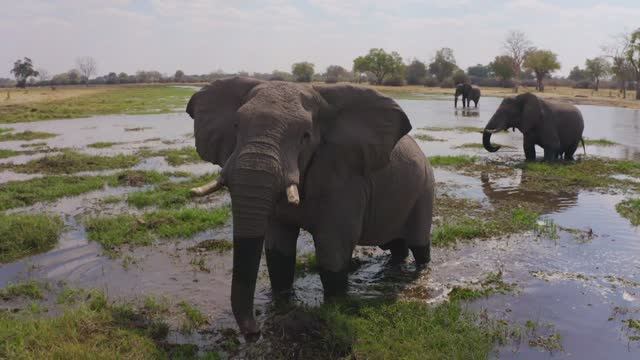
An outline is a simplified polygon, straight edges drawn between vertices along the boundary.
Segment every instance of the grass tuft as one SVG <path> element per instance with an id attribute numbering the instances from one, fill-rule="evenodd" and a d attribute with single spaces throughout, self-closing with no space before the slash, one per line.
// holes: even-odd
<path id="1" fill-rule="evenodd" d="M 196 329 L 207 323 L 208 323 L 206 316 L 198 309 L 192 305 L 182 300 L 178 305 L 182 310 L 185 316 L 185 320 L 182 326 L 182 331 L 188 333 L 195 329 Z"/>
<path id="2" fill-rule="evenodd" d="M 137 208 L 142 208 L 152 206 L 156 206 L 162 208 L 173 208 L 182 206 L 190 201 L 192 198 L 190 191 L 191 188 L 202 185 L 209 182 L 218 177 L 218 173 L 192 178 L 186 181 L 178 182 L 164 182 L 160 184 L 155 188 L 150 190 L 139 192 L 130 193 L 127 197 L 127 203 Z"/>
<path id="3" fill-rule="evenodd" d="M 63 228 L 63 223 L 61 217 L 41 214 L 0 214 L 0 263 L 6 263 L 28 256 L 47 251 L 54 247 Z"/>
<path id="4" fill-rule="evenodd" d="M 615 142 L 607 139 L 586 139 L 585 137 L 584 141 L 585 145 L 604 146 L 612 146 L 617 145 L 619 144 Z"/>
<path id="5" fill-rule="evenodd" d="M 15 172 L 32 174 L 36 173 L 51 174 L 70 174 L 83 171 L 95 171 L 134 167 L 140 160 L 139 156 L 132 155 L 126 155 L 122 154 L 114 156 L 89 155 L 70 150 L 66 150 L 59 154 L 44 157 L 30 161 L 24 164 L 5 164 L 1 168 L 10 169 Z"/>
<path id="6" fill-rule="evenodd" d="M 22 297 L 36 300 L 43 299 L 42 284 L 33 280 L 31 280 L 26 282 L 14 284 L 9 284 L 4 288 L 0 290 L 0 299 L 7 301 L 13 299 Z"/>
<path id="7" fill-rule="evenodd" d="M 39 139 L 45 139 L 57 136 L 57 134 L 55 134 L 44 132 L 31 131 L 27 130 L 22 132 L 14 133 L 0 132 L 0 142 L 5 141 L 29 141 Z"/>
<path id="8" fill-rule="evenodd" d="M 636 226 L 640 226 L 640 198 L 638 199 L 629 199 L 621 202 L 616 205 L 616 209 L 618 213 L 622 216 L 626 218 L 630 221 L 632 225 Z"/>
<path id="9" fill-rule="evenodd" d="M 436 138 L 427 134 L 416 134 L 412 136 L 420 141 L 431 142 L 445 142 L 448 140 Z"/>
<path id="10" fill-rule="evenodd" d="M 114 146 L 115 145 L 121 144 L 121 142 L 96 142 L 87 145 L 88 147 L 101 149 L 102 148 L 109 148 Z"/>
<path id="11" fill-rule="evenodd" d="M 478 158 L 474 156 L 462 155 L 451 155 L 447 156 L 432 156 L 428 158 L 432 166 L 439 166 L 448 167 L 446 166 L 458 167 L 473 164 Z"/>

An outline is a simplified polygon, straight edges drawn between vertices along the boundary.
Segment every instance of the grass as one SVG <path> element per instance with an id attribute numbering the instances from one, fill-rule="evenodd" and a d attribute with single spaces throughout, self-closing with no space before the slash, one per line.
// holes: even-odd
<path id="1" fill-rule="evenodd" d="M 612 141 L 607 139 L 586 139 L 585 137 L 584 141 L 585 145 L 604 146 L 611 146 L 618 145 L 618 143 Z"/>
<path id="2" fill-rule="evenodd" d="M 35 148 L 48 146 L 46 142 L 37 142 L 35 143 L 29 143 L 21 144 L 20 147 L 25 148 Z"/>
<path id="3" fill-rule="evenodd" d="M 331 359 L 342 358 L 365 359 L 486 359 L 490 357 L 494 344 L 502 338 L 501 329 L 487 321 L 483 322 L 478 316 L 463 309 L 457 301 L 434 306 L 412 301 L 363 301 L 348 303 L 326 304 L 318 308 L 307 309 L 301 308 L 295 309 L 286 315 L 275 318 L 273 322 L 267 325 L 268 331 L 273 337 L 270 358 L 293 358 L 294 353 L 305 359 Z"/>
<path id="4" fill-rule="evenodd" d="M 309 252 L 296 257 L 296 261 L 295 268 L 296 273 L 302 274 L 312 272 L 318 272 L 318 266 L 316 256 L 314 252 Z"/>
<path id="5" fill-rule="evenodd" d="M 26 298 L 36 300 L 43 298 L 42 284 L 35 281 L 31 280 L 26 282 L 14 284 L 9 283 L 6 287 L 0 290 L 0 299 L 6 301 L 11 300 L 17 298 Z"/>
<path id="6" fill-rule="evenodd" d="M 484 148 L 483 144 L 479 143 L 465 143 L 455 147 L 453 148 L 460 149 L 484 149 Z M 509 145 L 505 145 L 494 143 L 493 145 L 499 146 L 503 148 L 513 148 L 513 147 Z"/>
<path id="7" fill-rule="evenodd" d="M 98 242 L 108 250 L 112 250 L 121 245 L 127 244 L 135 246 L 150 245 L 156 237 L 165 239 L 188 237 L 205 230 L 214 228 L 224 224 L 230 217 L 230 210 L 227 206 L 213 210 L 209 210 L 194 208 L 189 208 L 174 210 L 163 210 L 146 213 L 140 216 L 136 216 L 128 214 L 122 214 L 114 216 L 93 217 L 85 219 L 85 226 L 90 240 Z"/>
<path id="8" fill-rule="evenodd" d="M 122 154 L 114 156 L 89 155 L 70 150 L 66 150 L 59 154 L 48 156 L 33 160 L 23 164 L 4 164 L 0 168 L 10 169 L 15 172 L 32 174 L 36 173 L 49 174 L 70 174 L 83 171 L 96 171 L 114 169 L 123 169 L 133 167 L 140 161 L 140 157 L 133 155 L 126 155 Z"/>
<path id="9" fill-rule="evenodd" d="M 121 144 L 121 142 L 96 142 L 87 145 L 88 147 L 101 149 L 102 148 L 109 148 L 114 146 L 115 145 Z"/>
<path id="10" fill-rule="evenodd" d="M 195 329 L 196 329 L 207 323 L 208 323 L 206 316 L 198 309 L 192 305 L 184 301 L 183 301 L 178 304 L 185 316 L 185 321 L 182 326 L 182 331 L 188 333 Z"/>
<path id="11" fill-rule="evenodd" d="M 141 151 L 140 155 L 144 157 L 152 157 L 159 156 L 164 157 L 168 164 L 172 166 L 177 166 L 187 164 L 198 163 L 203 161 L 198 154 L 195 147 L 189 146 L 183 148 L 175 149 L 164 149 L 157 151 Z"/>
<path id="12" fill-rule="evenodd" d="M 63 228 L 63 222 L 59 216 L 53 216 L 42 214 L 0 214 L 0 263 L 7 263 L 21 258 L 50 250 L 54 247 Z"/>
<path id="13" fill-rule="evenodd" d="M 21 154 L 21 152 L 7 149 L 0 149 L 0 159 L 8 158 L 11 157 L 16 156 Z"/>
<path id="14" fill-rule="evenodd" d="M 188 248 L 187 250 L 193 252 L 207 252 L 214 251 L 219 253 L 223 253 L 229 251 L 233 249 L 233 244 L 230 240 L 216 239 L 209 239 L 202 241 L 197 244 L 193 246 Z"/>
<path id="15" fill-rule="evenodd" d="M 489 273 L 484 280 L 482 280 L 478 286 L 472 288 L 466 287 L 454 287 L 449 294 L 449 299 L 453 301 L 465 300 L 466 301 L 475 300 L 481 298 L 485 298 L 495 294 L 506 294 L 515 290 L 516 286 L 515 284 L 508 284 L 503 280 L 501 271 L 494 273 Z"/>
<path id="16" fill-rule="evenodd" d="M 478 158 L 474 156 L 462 155 L 450 155 L 446 156 L 432 156 L 428 158 L 432 166 L 453 167 L 459 167 L 467 165 L 473 164 Z"/>
<path id="17" fill-rule="evenodd" d="M 196 90 L 169 86 L 114 86 L 89 89 L 83 91 L 76 89 L 71 89 L 67 91 L 75 91 L 74 96 L 66 97 L 60 96 L 50 101 L 51 97 L 33 98 L 0 105 L 0 122 L 5 123 L 27 122 L 54 119 L 65 119 L 85 117 L 96 115 L 119 114 L 155 114 L 172 112 L 176 108 L 184 108 L 189 98 Z M 63 92 L 68 90 L 62 90 L 55 90 Z"/>
<path id="18" fill-rule="evenodd" d="M 436 138 L 427 134 L 416 134 L 412 136 L 420 141 L 431 142 L 444 142 L 448 140 Z"/>
<path id="19" fill-rule="evenodd" d="M 144 191 L 131 193 L 127 195 L 127 203 L 132 206 L 139 208 L 154 206 L 161 208 L 173 208 L 182 206 L 190 201 L 192 198 L 190 191 L 191 188 L 202 185 L 209 182 L 218 177 L 217 173 L 192 178 L 181 182 L 173 182 L 167 181 L 160 184 L 153 189 Z"/>
<path id="20" fill-rule="evenodd" d="M 636 199 L 629 199 L 621 202 L 616 205 L 616 209 L 619 214 L 629 220 L 633 226 L 640 226 L 640 198 Z"/>
<path id="21" fill-rule="evenodd" d="M 88 192 L 103 189 L 105 185 L 112 186 L 138 186 L 150 183 L 155 183 L 166 180 L 166 176 L 152 171 L 148 172 L 140 171 L 125 171 L 118 174 L 109 176 L 51 176 L 21 181 L 13 181 L 0 184 L 0 211 L 18 207 L 29 206 L 39 202 L 53 201 L 63 197 L 79 195 Z"/>
<path id="22" fill-rule="evenodd" d="M 4 132 L 0 133 L 0 142 L 5 141 L 29 141 L 39 139 L 45 139 L 57 136 L 57 134 L 47 133 L 48 132 L 26 131 L 16 133 L 8 133 Z"/>
<path id="23" fill-rule="evenodd" d="M 428 126 L 430 127 L 423 127 L 419 128 L 420 130 L 433 131 L 455 131 L 459 132 L 476 133 L 482 133 L 484 129 L 479 127 L 466 126 L 450 127 Z"/>

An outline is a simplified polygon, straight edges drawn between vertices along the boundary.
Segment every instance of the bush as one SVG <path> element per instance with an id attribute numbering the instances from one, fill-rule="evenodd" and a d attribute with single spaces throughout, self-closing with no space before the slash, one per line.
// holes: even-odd
<path id="1" fill-rule="evenodd" d="M 588 89 L 592 86 L 591 85 L 590 81 L 577 81 L 573 86 L 573 88 L 580 89 Z"/>
<path id="2" fill-rule="evenodd" d="M 431 78 L 427 78 L 424 82 L 424 86 L 429 87 L 435 87 L 439 86 L 439 84 L 438 80 L 434 77 L 429 77 Z"/>
<path id="3" fill-rule="evenodd" d="M 444 79 L 440 84 L 440 87 L 443 88 L 453 88 L 456 86 L 452 77 Z"/>

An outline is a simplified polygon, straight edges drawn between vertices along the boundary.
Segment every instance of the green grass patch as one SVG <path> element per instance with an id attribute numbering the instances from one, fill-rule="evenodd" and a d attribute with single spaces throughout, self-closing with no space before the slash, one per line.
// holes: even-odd
<path id="1" fill-rule="evenodd" d="M 7 132 L 0 133 L 0 142 L 5 141 L 27 141 L 39 139 L 45 139 L 57 136 L 57 134 L 47 133 L 48 132 L 26 131 L 15 133 L 5 133 Z"/>
<path id="2" fill-rule="evenodd" d="M 173 208 L 182 206 L 189 202 L 192 198 L 190 191 L 191 188 L 203 185 L 217 178 L 219 174 L 215 173 L 197 177 L 185 181 L 177 182 L 164 182 L 158 185 L 154 189 L 138 192 L 134 192 L 127 195 L 127 203 L 137 208 L 142 208 L 152 206 L 163 208 Z"/>
<path id="3" fill-rule="evenodd" d="M 423 127 L 419 128 L 420 130 L 433 131 L 455 131 L 459 132 L 478 133 L 482 133 L 484 129 L 479 127 L 466 126 L 452 127 L 446 127 L 431 126 L 427 127 Z"/>
<path id="4" fill-rule="evenodd" d="M 139 186 L 145 184 L 156 183 L 162 181 L 166 181 L 167 176 L 151 171 L 125 171 L 118 174 L 109 176 L 51 176 L 21 181 L 14 181 L 0 184 L 0 211 L 18 207 L 29 206 L 39 202 L 53 201 L 63 197 L 79 195 L 88 192 L 102 189 L 105 185 L 112 186 Z"/>
<path id="5" fill-rule="evenodd" d="M 453 167 L 459 167 L 467 165 L 473 164 L 478 158 L 474 156 L 462 155 L 453 155 L 443 156 L 437 155 L 439 156 L 432 156 L 428 158 L 432 166 Z"/>
<path id="6" fill-rule="evenodd" d="M 626 218 L 630 221 L 632 225 L 636 226 L 640 226 L 640 198 L 638 199 L 629 199 L 621 202 L 616 205 L 616 209 L 618 213 L 622 216 Z"/>
<path id="7" fill-rule="evenodd" d="M 7 123 L 25 122 L 56 119 L 65 119 L 86 117 L 94 115 L 119 114 L 155 114 L 172 112 L 176 108 L 184 108 L 189 98 L 195 91 L 194 89 L 176 87 L 172 86 L 132 86 L 114 88 L 101 92 L 54 101 L 8 105 L 0 106 L 0 122 Z"/>
<path id="8" fill-rule="evenodd" d="M 208 239 L 202 241 L 195 245 L 186 249 L 191 252 L 209 252 L 213 251 L 221 253 L 233 250 L 233 244 L 231 241 L 222 239 Z"/>
<path id="9" fill-rule="evenodd" d="M 489 358 L 495 344 L 504 338 L 503 327 L 482 320 L 476 315 L 463 309 L 458 302 L 445 303 L 437 306 L 431 306 L 420 302 L 404 301 L 389 302 L 368 301 L 357 303 L 324 305 L 318 308 L 306 309 L 301 308 L 295 309 L 285 315 L 278 316 L 266 325 L 272 344 L 268 358 L 293 358 L 295 353 L 306 359 L 335 359 L 339 358 L 366 359 L 485 359 Z"/>
<path id="10" fill-rule="evenodd" d="M 41 214 L 0 214 L 0 263 L 6 263 L 31 255 L 47 251 L 54 247 L 63 228 L 63 223 L 60 217 Z"/>
<path id="11" fill-rule="evenodd" d="M 184 313 L 185 319 L 181 330 L 188 333 L 200 327 L 208 322 L 206 317 L 199 309 L 188 303 L 182 300 L 178 305 Z"/>
<path id="12" fill-rule="evenodd" d="M 604 146 L 612 146 L 617 145 L 619 144 L 615 142 L 607 139 L 586 139 L 585 137 L 584 141 L 585 145 Z"/>
<path id="13" fill-rule="evenodd" d="M 164 149 L 156 151 L 143 150 L 139 154 L 144 157 L 164 157 L 168 164 L 172 166 L 177 166 L 187 164 L 198 163 L 203 161 L 198 154 L 195 147 L 189 146 L 183 148 L 175 149 Z"/>
<path id="14" fill-rule="evenodd" d="M 309 252 L 296 257 L 296 261 L 295 268 L 296 273 L 302 274 L 312 272 L 317 272 L 318 270 L 317 258 L 314 252 Z"/>
<path id="15" fill-rule="evenodd" d="M 109 148 L 114 146 L 115 145 L 121 144 L 121 142 L 96 142 L 87 145 L 88 147 L 101 149 L 102 148 Z"/>
<path id="16" fill-rule="evenodd" d="M 122 154 L 114 156 L 105 156 L 85 154 L 70 150 L 66 150 L 59 154 L 48 156 L 33 160 L 23 164 L 7 164 L 0 166 L 0 168 L 9 169 L 16 172 L 32 174 L 36 173 L 49 174 L 70 174 L 85 171 L 95 171 L 115 169 L 126 169 L 134 166 L 140 161 L 140 157 L 135 155 L 126 155 Z"/>
<path id="17" fill-rule="evenodd" d="M 169 239 L 174 238 L 183 238 L 191 236 L 197 233 L 223 225 L 230 217 L 231 212 L 228 206 L 216 209 L 209 210 L 194 208 L 189 208 L 174 210 L 163 210 L 146 213 L 138 217 L 127 214 L 122 214 L 114 216 L 92 217 L 85 220 L 85 226 L 90 240 L 98 242 L 108 250 L 112 250 L 121 245 L 127 244 L 136 246 L 149 245 L 157 238 Z"/>
<path id="18" fill-rule="evenodd" d="M 21 154 L 21 152 L 7 149 L 0 149 L 0 159 L 8 158 L 11 157 L 16 156 Z"/>
<path id="19" fill-rule="evenodd" d="M 412 136 L 420 141 L 431 142 L 444 142 L 448 140 L 436 138 L 427 134 L 416 134 Z"/>
<path id="20" fill-rule="evenodd" d="M 449 299 L 453 301 L 465 300 L 466 301 L 474 300 L 487 297 L 496 294 L 507 294 L 512 292 L 516 289 L 516 284 L 511 284 L 504 282 L 501 271 L 494 273 L 492 272 L 487 275 L 485 279 L 480 282 L 477 286 L 471 287 L 454 287 L 449 294 Z"/>
<path id="21" fill-rule="evenodd" d="M 456 149 L 484 149 L 484 148 L 483 144 L 479 143 L 466 143 L 453 147 Z M 509 145 L 497 144 L 497 143 L 493 145 L 499 146 L 503 148 L 509 148 L 513 149 L 513 147 Z"/>
<path id="22" fill-rule="evenodd" d="M 27 298 L 37 300 L 43 298 L 42 284 L 36 281 L 30 280 L 30 281 L 14 284 L 9 284 L 4 288 L 0 290 L 0 299 L 7 301 L 17 298 Z"/>
<path id="23" fill-rule="evenodd" d="M 46 142 L 37 142 L 35 143 L 31 143 L 21 144 L 20 147 L 25 148 L 36 148 L 48 146 Z"/>

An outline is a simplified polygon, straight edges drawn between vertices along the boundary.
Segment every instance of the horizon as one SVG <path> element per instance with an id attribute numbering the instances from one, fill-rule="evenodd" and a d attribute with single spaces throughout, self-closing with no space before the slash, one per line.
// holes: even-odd
<path id="1" fill-rule="evenodd" d="M 509 30 L 523 31 L 535 47 L 555 51 L 562 66 L 553 76 L 566 76 L 574 66 L 584 67 L 584 60 L 604 54 L 601 47 L 614 42 L 617 34 L 637 28 L 640 7 L 627 0 L 602 2 L 569 0 L 556 3 L 541 0 L 491 1 L 481 6 L 472 6 L 471 0 L 431 1 L 402 0 L 395 4 L 379 1 L 306 0 L 302 1 L 271 0 L 262 2 L 244 0 L 230 5 L 222 1 L 193 0 L 182 4 L 177 0 L 113 0 L 105 2 L 94 0 L 63 0 L 48 2 L 41 0 L 26 0 L 4 4 L 5 11 L 0 16 L 0 30 L 9 34 L 21 29 L 4 47 L 0 55 L 0 77 L 11 78 L 10 70 L 16 60 L 29 56 L 37 69 L 44 68 L 52 75 L 74 69 L 77 57 L 92 56 L 98 63 L 97 77 L 111 72 L 132 74 L 140 70 L 156 70 L 169 76 L 179 69 L 188 74 L 206 74 L 220 70 L 226 73 L 270 73 L 275 70 L 290 72 L 292 63 L 307 61 L 315 64 L 316 73 L 323 73 L 327 66 L 336 64 L 351 71 L 354 57 L 366 54 L 371 48 L 383 48 L 386 52 L 397 51 L 407 64 L 414 58 L 428 63 L 439 48 L 446 47 L 453 49 L 458 66 L 464 70 L 476 64 L 487 64 L 503 52 L 502 44 Z"/>

